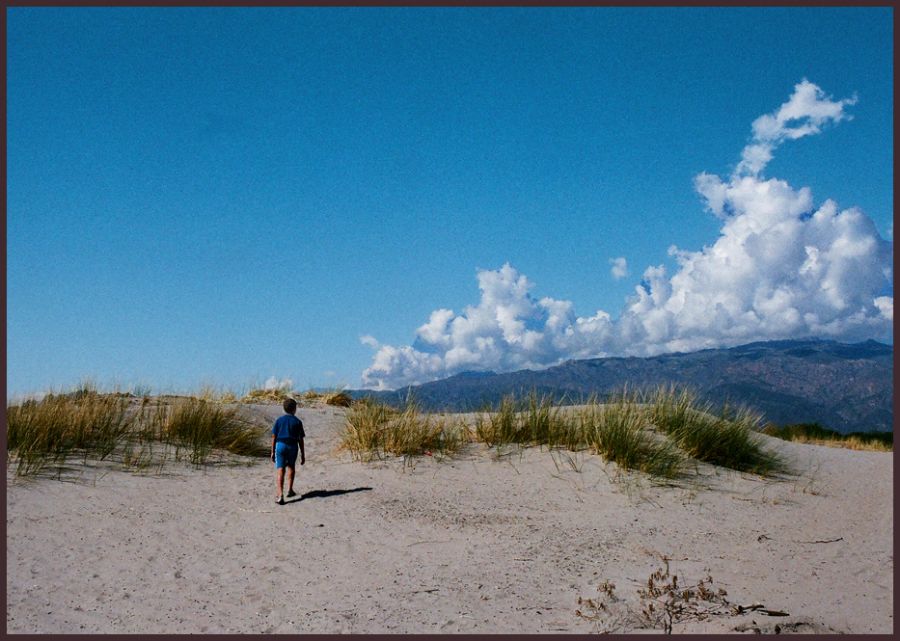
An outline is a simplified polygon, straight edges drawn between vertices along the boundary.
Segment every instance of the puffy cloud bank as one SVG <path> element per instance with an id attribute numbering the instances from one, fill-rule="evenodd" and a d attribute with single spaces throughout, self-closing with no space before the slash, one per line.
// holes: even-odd
<path id="1" fill-rule="evenodd" d="M 761 176 L 775 149 L 785 141 L 819 133 L 823 127 L 850 118 L 845 109 L 855 103 L 855 98 L 834 101 L 815 85 L 804 79 L 780 108 L 755 120 L 751 137 L 733 174 L 727 180 L 703 172 L 693 181 L 708 210 L 722 220 L 720 234 L 713 244 L 695 252 L 670 247 L 678 269 L 670 276 L 663 265 L 648 267 L 617 320 L 602 310 L 589 317 L 576 316 L 572 302 L 532 296 L 533 284 L 508 263 L 497 269 L 477 272 L 481 300 L 458 314 L 449 309 L 437 309 L 417 331 L 412 346 L 383 345 L 369 335 L 360 339 L 376 351 L 371 366 L 363 372 L 363 385 L 376 389 L 390 389 L 437 379 L 468 370 L 507 371 L 551 366 L 567 360 L 612 355 L 645 355 L 733 345 L 759 340 L 816 336 L 843 340 L 888 339 L 893 328 L 892 244 L 882 239 L 870 218 L 856 208 L 842 210 L 830 199 L 816 207 L 809 188 L 794 189 L 785 181 Z M 611 260 L 613 278 L 625 277 L 627 264 L 624 258 Z"/>

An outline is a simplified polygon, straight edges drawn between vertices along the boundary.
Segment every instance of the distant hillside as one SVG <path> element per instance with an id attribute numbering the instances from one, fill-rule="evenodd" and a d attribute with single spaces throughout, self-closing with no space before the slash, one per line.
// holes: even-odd
<path id="1" fill-rule="evenodd" d="M 466 372 L 449 378 L 391 392 L 351 391 L 354 397 L 372 396 L 393 404 L 399 403 L 410 391 L 425 409 L 456 411 L 480 409 L 487 404 L 496 405 L 505 394 L 522 394 L 534 389 L 539 393 L 576 401 L 595 393 L 605 395 L 623 387 L 640 388 L 672 383 L 691 386 L 704 398 L 718 405 L 727 400 L 749 405 L 764 413 L 766 420 L 779 424 L 813 422 L 844 433 L 852 431 L 892 431 L 892 383 L 893 347 L 873 341 L 851 344 L 820 340 L 787 340 L 754 343 L 727 349 L 714 349 L 649 357 L 605 358 L 571 361 L 540 371 L 524 370 L 510 373 Z"/>

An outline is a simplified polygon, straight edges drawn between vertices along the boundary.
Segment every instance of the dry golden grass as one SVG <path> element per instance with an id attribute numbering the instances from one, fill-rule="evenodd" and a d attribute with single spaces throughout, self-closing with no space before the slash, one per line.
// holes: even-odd
<path id="1" fill-rule="evenodd" d="M 748 409 L 726 407 L 716 415 L 708 405 L 697 402 L 693 393 L 663 386 L 648 395 L 624 391 L 601 404 L 594 396 L 581 406 L 563 407 L 547 396 L 539 396 L 535 391 L 521 400 L 507 395 L 495 410 L 488 409 L 476 414 L 473 431 L 463 427 L 453 433 L 454 448 L 474 439 L 499 449 L 511 444 L 522 446 L 546 446 L 555 450 L 581 451 L 588 449 L 623 468 L 641 471 L 655 477 L 673 479 L 685 474 L 687 457 L 726 467 L 766 475 L 786 471 L 786 465 L 777 453 L 767 448 L 757 434 L 758 415 Z M 345 444 L 359 458 L 364 458 L 363 452 L 421 453 L 423 443 L 432 443 L 438 433 L 448 434 L 448 429 L 410 404 L 399 412 L 376 402 L 360 401 L 348 415 Z"/>
<path id="2" fill-rule="evenodd" d="M 250 391 L 241 398 L 239 402 L 251 404 L 280 403 L 287 398 L 291 396 L 290 392 L 280 389 L 255 389 Z"/>
<path id="3" fill-rule="evenodd" d="M 370 460 L 388 455 L 410 456 L 439 454 L 446 455 L 454 453 L 469 441 L 469 431 L 461 421 L 453 421 L 422 412 L 414 402 L 410 401 L 399 411 L 382 403 L 365 400 L 351 404 L 341 438 L 341 448 L 349 451 L 356 460 Z"/>
<path id="4" fill-rule="evenodd" d="M 337 391 L 327 394 L 325 397 L 325 403 L 329 405 L 344 407 L 350 407 L 353 401 L 352 397 L 344 391 Z"/>
<path id="5" fill-rule="evenodd" d="M 7 406 L 7 459 L 15 463 L 16 473 L 21 476 L 37 474 L 47 469 L 62 470 L 70 459 L 77 457 L 84 460 L 120 459 L 126 468 L 141 468 L 150 460 L 154 442 L 174 446 L 176 460 L 184 450 L 193 464 L 203 464 L 213 450 L 218 449 L 241 455 L 265 456 L 269 449 L 262 441 L 264 427 L 241 418 L 236 407 L 226 407 L 217 402 L 195 397 L 164 397 L 136 399 L 122 393 L 101 393 L 83 386 L 68 394 L 49 394 L 41 400 L 33 399 Z"/>
<path id="6" fill-rule="evenodd" d="M 770 424 L 763 428 L 763 433 L 775 437 L 794 442 L 866 451 L 891 452 L 893 445 L 893 432 L 859 432 L 844 434 L 823 427 L 816 423 L 804 423 L 781 426 Z"/>
<path id="7" fill-rule="evenodd" d="M 873 441 L 867 440 L 854 436 L 847 437 L 846 439 L 836 439 L 818 438 L 798 435 L 788 439 L 793 442 L 862 451 L 892 452 L 892 445 L 878 441 Z"/>

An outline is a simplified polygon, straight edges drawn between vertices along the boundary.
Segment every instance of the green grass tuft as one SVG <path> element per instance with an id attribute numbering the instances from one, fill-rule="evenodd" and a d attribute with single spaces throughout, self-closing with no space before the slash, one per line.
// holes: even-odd
<path id="1" fill-rule="evenodd" d="M 777 454 L 765 448 L 757 434 L 761 419 L 755 412 L 743 407 L 731 408 L 726 406 L 716 415 L 709 404 L 698 402 L 694 393 L 687 389 L 678 390 L 673 386 L 663 386 L 649 394 L 647 415 L 650 421 L 660 430 L 669 436 L 675 444 L 693 458 L 732 469 L 766 475 L 786 470 L 786 464 Z"/>
<path id="2" fill-rule="evenodd" d="M 485 410 L 476 417 L 475 431 L 477 439 L 492 447 L 499 447 L 511 443 L 520 442 L 517 412 L 517 404 L 514 396 L 508 395 L 503 397 L 496 411 Z"/>
<path id="3" fill-rule="evenodd" d="M 566 408 L 558 406 L 547 396 L 539 397 L 533 392 L 520 402 L 512 396 L 505 396 L 495 411 L 485 410 L 476 416 L 475 437 L 491 447 L 500 447 L 511 444 L 546 446 L 550 448 L 577 451 L 588 449 L 626 468 L 641 470 L 653 476 L 672 478 L 681 473 L 683 457 L 671 443 L 658 437 L 649 429 L 643 413 L 635 399 L 624 395 L 610 403 L 600 404 L 595 396 L 590 398 L 584 406 Z"/>
<path id="4" fill-rule="evenodd" d="M 684 457 L 672 443 L 659 437 L 649 426 L 644 411 L 634 398 L 630 398 L 624 394 L 602 405 L 592 402 L 577 413 L 580 428 L 592 450 L 596 453 L 624 468 L 642 471 L 654 477 L 673 478 L 681 475 Z"/>

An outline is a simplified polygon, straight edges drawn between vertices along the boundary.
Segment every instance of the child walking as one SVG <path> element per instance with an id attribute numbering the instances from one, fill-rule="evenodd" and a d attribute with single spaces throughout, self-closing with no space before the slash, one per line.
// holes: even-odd
<path id="1" fill-rule="evenodd" d="M 295 473 L 295 466 L 298 450 L 300 455 L 300 466 L 305 464 L 304 440 L 305 434 L 302 423 L 295 415 L 298 406 L 294 399 L 288 398 L 282 403 L 285 414 L 276 420 L 272 428 L 272 443 L 271 458 L 275 465 L 276 471 L 276 482 L 277 496 L 276 501 L 280 506 L 285 504 L 283 488 L 285 467 L 288 471 L 288 498 L 296 495 L 293 488 Z"/>

